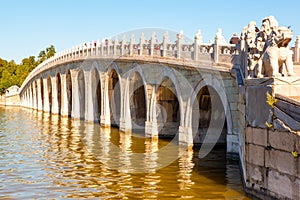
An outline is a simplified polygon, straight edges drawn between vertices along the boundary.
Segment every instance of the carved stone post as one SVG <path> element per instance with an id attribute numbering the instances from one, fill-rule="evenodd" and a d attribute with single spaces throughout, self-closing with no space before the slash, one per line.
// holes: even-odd
<path id="1" fill-rule="evenodd" d="M 244 77 L 248 77 L 248 46 L 246 42 L 246 35 L 247 27 L 244 27 L 242 37 L 241 35 L 240 50 L 240 55 L 241 63 L 241 67 L 244 73 Z"/>
<path id="2" fill-rule="evenodd" d="M 118 37 L 115 37 L 114 43 L 113 46 L 113 55 L 117 55 L 117 49 L 118 41 Z"/>
<path id="3" fill-rule="evenodd" d="M 177 36 L 177 52 L 176 57 L 179 58 L 180 58 L 182 49 L 181 50 L 182 43 L 181 45 L 183 36 L 183 31 L 182 30 L 177 34 L 176 38 Z"/>
<path id="4" fill-rule="evenodd" d="M 219 59 L 219 53 L 220 51 L 219 46 L 222 35 L 221 34 L 221 29 L 218 29 L 218 32 L 216 34 L 214 46 L 214 53 L 213 51 L 214 55 L 214 62 L 217 63 L 218 63 Z"/>
<path id="5" fill-rule="evenodd" d="M 108 38 L 107 43 L 106 47 L 107 45 L 107 55 L 110 55 L 110 48 L 111 42 Z"/>
<path id="6" fill-rule="evenodd" d="M 201 42 L 202 44 L 202 38 L 201 31 L 200 28 L 195 36 L 194 41 L 194 59 L 195 61 L 199 60 L 198 56 L 199 52 L 199 46 Z"/>
<path id="7" fill-rule="evenodd" d="M 144 38 L 144 33 L 142 33 L 140 39 L 139 50 L 138 54 L 141 56 L 142 55 L 144 42 L 145 41 Z"/>
<path id="8" fill-rule="evenodd" d="M 104 52 L 102 51 L 104 51 L 103 42 L 101 42 L 100 47 L 100 51 L 101 51 L 100 55 L 103 56 Z"/>
<path id="9" fill-rule="evenodd" d="M 101 40 L 97 39 L 96 48 L 96 54 L 98 57 L 99 53 L 99 47 L 100 41 Z"/>
<path id="10" fill-rule="evenodd" d="M 129 51 L 129 55 L 132 56 L 133 54 L 133 49 L 134 39 L 134 35 L 132 35 L 130 39 Z"/>
<path id="11" fill-rule="evenodd" d="M 162 57 L 166 57 L 167 49 L 167 44 L 169 41 L 169 37 L 168 32 L 166 32 L 163 37 L 163 47 L 162 52 L 163 50 L 162 55 Z"/>
<path id="12" fill-rule="evenodd" d="M 299 34 L 296 38 L 295 45 L 294 60 L 294 62 L 299 62 L 300 60 L 300 51 L 299 53 L 300 49 L 300 36 Z"/>
<path id="13" fill-rule="evenodd" d="M 125 50 L 126 37 L 124 34 L 121 42 L 121 56 L 125 54 L 124 52 Z"/>
<path id="14" fill-rule="evenodd" d="M 155 32 L 153 32 L 151 37 L 150 46 L 150 56 L 153 57 L 154 53 L 154 45 L 156 41 L 155 42 L 156 37 L 155 36 Z"/>

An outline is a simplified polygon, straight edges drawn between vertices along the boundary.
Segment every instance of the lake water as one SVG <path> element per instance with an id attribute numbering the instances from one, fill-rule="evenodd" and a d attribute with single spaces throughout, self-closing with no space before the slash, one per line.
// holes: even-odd
<path id="1" fill-rule="evenodd" d="M 98 199 L 249 199 L 244 195 L 238 160 L 226 159 L 226 152 L 224 148 L 215 148 L 206 158 L 198 159 L 198 149 L 187 150 L 177 147 L 176 143 L 171 143 L 166 140 L 153 140 L 134 133 L 131 134 L 120 132 L 115 128 L 103 128 L 96 124 L 81 121 L 21 108 L 0 107 L 0 199 L 77 199 L 81 198 Z M 175 155 L 182 155 L 178 159 Z"/>

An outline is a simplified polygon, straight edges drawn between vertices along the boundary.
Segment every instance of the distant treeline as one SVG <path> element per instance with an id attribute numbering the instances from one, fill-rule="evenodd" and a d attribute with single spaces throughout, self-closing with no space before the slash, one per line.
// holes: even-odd
<path id="1" fill-rule="evenodd" d="M 46 48 L 46 50 L 42 50 L 39 54 L 37 60 L 36 60 L 35 56 L 31 56 L 27 58 L 22 59 L 22 62 L 19 64 L 15 64 L 14 60 L 10 61 L 7 61 L 0 58 L 0 94 L 2 95 L 5 91 L 8 88 L 13 85 L 16 85 L 20 87 L 25 79 L 33 69 L 41 63 L 48 58 L 55 55 L 56 51 L 55 52 L 55 48 L 52 44 L 50 47 Z"/>

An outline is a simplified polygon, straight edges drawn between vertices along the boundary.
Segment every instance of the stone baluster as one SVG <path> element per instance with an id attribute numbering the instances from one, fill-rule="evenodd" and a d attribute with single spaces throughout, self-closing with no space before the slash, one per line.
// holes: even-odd
<path id="1" fill-rule="evenodd" d="M 142 33 L 140 39 L 139 50 L 138 54 L 141 56 L 143 52 L 143 47 L 145 39 L 144 38 L 144 33 Z"/>
<path id="2" fill-rule="evenodd" d="M 153 57 L 154 53 L 154 44 L 156 43 L 155 39 L 156 41 L 156 36 L 155 32 L 153 32 L 151 37 L 150 46 L 150 56 Z"/>
<path id="3" fill-rule="evenodd" d="M 76 52 L 78 51 L 79 47 L 80 46 L 74 46 L 73 53 L 73 58 L 76 58 L 77 57 L 76 53 L 77 54 Z"/>
<path id="4" fill-rule="evenodd" d="M 240 51 L 241 67 L 244 74 L 244 77 L 248 77 L 248 68 L 247 70 L 248 62 L 248 46 L 246 42 L 246 37 L 247 27 L 244 27 L 241 37 L 240 46 Z"/>
<path id="5" fill-rule="evenodd" d="M 162 51 L 162 57 L 166 57 L 167 49 L 167 45 L 169 41 L 169 37 L 168 32 L 165 32 L 164 36 L 163 37 L 163 45 L 162 43 L 163 47 L 162 49 L 163 53 Z"/>
<path id="6" fill-rule="evenodd" d="M 118 37 L 116 36 L 114 41 L 113 48 L 113 55 L 117 55 L 117 49 L 118 41 Z"/>
<path id="7" fill-rule="evenodd" d="M 78 47 L 80 48 L 77 48 L 78 54 L 77 58 L 78 57 L 80 57 L 84 56 L 84 44 L 82 44 Z"/>
<path id="8" fill-rule="evenodd" d="M 181 30 L 176 36 L 177 39 L 176 44 L 177 50 L 175 51 L 177 51 L 175 55 L 176 55 L 176 58 L 180 58 L 182 49 L 181 48 L 182 44 L 180 43 L 182 43 L 183 35 L 183 31 Z"/>
<path id="9" fill-rule="evenodd" d="M 199 49 L 200 51 L 199 46 L 202 42 L 203 44 L 201 31 L 200 28 L 195 36 L 194 41 L 194 58 L 192 58 L 196 61 L 199 60 L 199 55 L 198 55 L 199 53 Z"/>
<path id="10" fill-rule="evenodd" d="M 110 50 L 111 40 L 109 39 L 107 39 L 107 45 L 106 43 L 107 49 L 107 55 L 110 55 Z"/>
<path id="11" fill-rule="evenodd" d="M 104 46 L 103 42 L 101 42 L 100 47 L 100 55 L 103 56 L 104 54 Z"/>
<path id="12" fill-rule="evenodd" d="M 218 29 L 218 30 L 215 37 L 214 50 L 213 54 L 214 56 L 214 62 L 217 63 L 219 62 L 219 58 L 220 46 L 219 48 L 220 41 L 222 37 L 221 33 L 221 29 Z"/>
<path id="13" fill-rule="evenodd" d="M 121 56 L 125 54 L 125 49 L 126 39 L 126 35 L 123 35 L 121 43 Z"/>
<path id="14" fill-rule="evenodd" d="M 296 38 L 295 44 L 294 57 L 294 62 L 300 62 L 300 36 L 299 34 Z"/>
<path id="15" fill-rule="evenodd" d="M 97 39 L 96 48 L 96 55 L 99 55 L 99 51 L 100 41 L 101 40 Z"/>
<path id="16" fill-rule="evenodd" d="M 133 46 L 135 41 L 134 40 L 134 35 L 132 35 L 130 39 L 129 50 L 129 55 L 132 56 L 133 54 Z"/>

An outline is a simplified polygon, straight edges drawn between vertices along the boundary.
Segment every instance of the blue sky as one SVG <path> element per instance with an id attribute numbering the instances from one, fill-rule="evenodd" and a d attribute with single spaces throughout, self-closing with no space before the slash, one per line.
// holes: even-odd
<path id="1" fill-rule="evenodd" d="M 127 0 L 119 1 L 111 0 L 107 1 L 93 0 L 0 0 L 0 58 L 8 60 L 14 60 L 19 64 L 22 59 L 31 55 L 37 56 L 40 51 L 53 44 L 58 52 L 84 42 L 115 35 L 124 32 L 147 27 L 153 27 L 169 29 L 176 31 L 183 30 L 187 37 L 193 38 L 198 29 L 201 29 L 204 42 L 213 39 L 218 28 L 222 28 L 225 39 L 229 40 L 233 32 L 241 32 L 243 27 L 248 24 L 249 21 L 254 20 L 260 28 L 262 18 L 273 14 L 281 26 L 291 26 L 294 33 L 294 39 L 291 45 L 293 46 L 296 35 L 300 35 L 300 0 L 281 1 L 277 0 L 271 1 L 258 0 L 246 1 L 241 1 L 187 0 Z"/>

